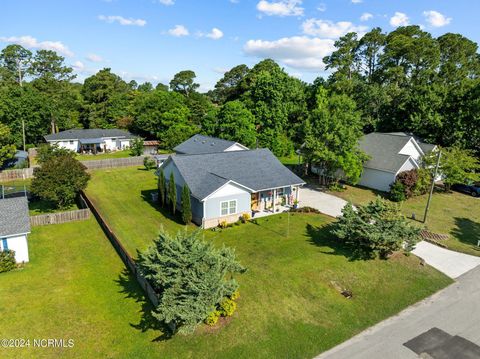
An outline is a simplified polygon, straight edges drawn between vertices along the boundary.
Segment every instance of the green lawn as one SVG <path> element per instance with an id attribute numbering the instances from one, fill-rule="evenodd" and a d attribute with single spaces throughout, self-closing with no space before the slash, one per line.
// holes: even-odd
<path id="1" fill-rule="evenodd" d="M 462 193 L 454 192 L 450 193 L 438 192 L 433 195 L 427 220 L 426 227 L 431 231 L 450 235 L 450 238 L 444 242 L 450 249 L 474 255 L 480 256 L 480 249 L 477 245 L 478 240 L 480 240 L 480 199 L 471 197 Z M 384 196 L 386 195 L 383 193 L 360 187 L 346 186 L 346 190 L 342 192 L 333 192 L 331 193 L 355 204 L 364 204 L 374 199 L 377 195 Z M 417 220 L 423 220 L 424 213 L 428 196 L 424 195 L 409 199 L 401 204 L 402 212 L 410 218 L 414 212 Z M 423 225 L 420 221 L 413 222 Z"/>
<path id="2" fill-rule="evenodd" d="M 97 160 L 105 159 L 130 157 L 130 150 L 120 150 L 122 151 L 117 151 L 106 153 L 102 153 L 94 155 L 92 154 L 78 154 L 76 155 L 76 159 L 80 161 Z"/>
<path id="3" fill-rule="evenodd" d="M 224 244 L 235 248 L 239 259 L 248 269 L 248 273 L 238 276 L 241 288 L 238 312 L 227 326 L 213 333 L 206 332 L 202 327 L 194 336 L 178 336 L 170 340 L 158 342 L 154 354 L 164 357 L 181 357 L 261 358 L 284 357 L 309 358 L 343 341 L 364 329 L 429 295 L 450 283 L 450 279 L 430 267 L 420 265 L 418 257 L 398 255 L 388 261 L 351 261 L 348 252 L 332 239 L 328 231 L 332 219 L 321 215 L 291 214 L 289 220 L 285 214 L 259 219 L 257 224 L 251 223 L 215 232 L 210 230 L 204 231 L 205 238 L 219 245 Z M 94 172 L 87 192 L 130 252 L 147 247 L 155 237 L 161 224 L 169 231 L 182 230 L 184 226 L 165 217 L 149 200 L 149 194 L 155 189 L 156 183 L 152 172 L 133 168 L 125 168 Z M 353 299 L 349 300 L 342 297 L 333 284 L 353 291 Z"/>

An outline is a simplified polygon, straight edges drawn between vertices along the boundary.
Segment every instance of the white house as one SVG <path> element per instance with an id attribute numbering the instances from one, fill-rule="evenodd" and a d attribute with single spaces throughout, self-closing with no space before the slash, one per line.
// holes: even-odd
<path id="1" fill-rule="evenodd" d="M 86 153 L 97 153 L 115 151 L 130 148 L 131 141 L 136 137 L 127 131 L 116 129 L 72 129 L 44 136 L 47 143 L 71 150 L 75 152 Z"/>
<path id="2" fill-rule="evenodd" d="M 29 262 L 27 235 L 30 233 L 30 223 L 28 207 L 28 202 L 26 197 L 21 197 L 15 198 L 0 199 L 0 250 L 13 250 L 15 254 L 16 263 Z"/>
<path id="3" fill-rule="evenodd" d="M 193 221 L 205 228 L 214 227 L 224 221 L 228 223 L 238 221 L 243 214 L 262 216 L 279 212 L 299 200 L 299 187 L 306 183 L 280 163 L 278 159 L 267 149 L 261 149 L 249 150 L 244 146 L 238 143 L 204 136 L 196 135 L 175 148 L 177 154 L 170 156 L 161 166 L 159 171 L 163 171 L 167 183 L 173 173 L 177 190 L 177 201 L 180 208 L 182 188 L 186 184 L 190 190 L 191 196 L 191 206 Z"/>
<path id="4" fill-rule="evenodd" d="M 423 142 L 413 135 L 402 132 L 394 133 L 371 133 L 362 137 L 360 144 L 360 149 L 366 153 L 370 158 L 364 165 L 362 174 L 359 185 L 382 191 L 389 191 L 391 184 L 395 181 L 396 177 L 399 173 L 420 167 L 420 160 L 422 156 L 436 149 L 435 145 L 428 144 Z"/>

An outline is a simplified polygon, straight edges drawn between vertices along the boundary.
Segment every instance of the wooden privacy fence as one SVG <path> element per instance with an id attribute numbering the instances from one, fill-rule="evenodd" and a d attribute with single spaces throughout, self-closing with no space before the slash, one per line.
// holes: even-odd
<path id="1" fill-rule="evenodd" d="M 80 161 L 88 169 L 93 169 L 112 168 L 119 167 L 136 166 L 143 165 L 144 157 L 142 156 L 135 156 L 137 157 L 117 158 L 97 160 Z"/>
<path id="2" fill-rule="evenodd" d="M 9 170 L 0 171 L 0 181 L 6 181 L 17 180 L 33 178 L 33 173 L 34 167 L 30 167 L 30 168 L 19 169 Z"/>
<path id="3" fill-rule="evenodd" d="M 85 193 L 82 191 L 80 195 L 81 199 L 87 204 L 96 219 L 109 240 L 122 260 L 135 277 L 140 286 L 144 290 L 152 304 L 156 307 L 160 303 L 157 295 L 150 283 L 143 277 L 136 266 L 135 262 L 123 246 L 95 206 Z"/>
<path id="4" fill-rule="evenodd" d="M 54 213 L 45 214 L 32 216 L 30 218 L 30 222 L 32 226 L 40 226 L 44 225 L 65 223 L 74 221 L 85 220 L 90 218 L 90 209 L 79 209 L 81 210 L 76 210 Z"/>

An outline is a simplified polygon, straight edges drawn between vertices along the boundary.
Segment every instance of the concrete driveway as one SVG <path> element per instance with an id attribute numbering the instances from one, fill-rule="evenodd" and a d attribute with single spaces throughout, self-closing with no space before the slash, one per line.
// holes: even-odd
<path id="1" fill-rule="evenodd" d="M 325 214 L 333 217 L 337 217 L 341 216 L 341 211 L 347 203 L 346 201 L 342 199 L 337 197 L 323 192 L 312 187 L 305 186 L 300 188 L 299 197 L 299 206 L 304 207 L 306 206 L 314 208 Z"/>
<path id="2" fill-rule="evenodd" d="M 458 278 L 458 281 L 443 290 L 403 311 L 398 315 L 390 318 L 368 329 L 347 341 L 317 357 L 326 359 L 363 358 L 373 359 L 420 358 L 417 354 L 403 345 L 422 334 L 435 328 L 463 340 L 462 346 L 446 346 L 450 352 L 422 357 L 435 358 L 479 358 L 468 351 L 469 347 L 480 345 L 480 266 L 473 270 Z"/>
<path id="3" fill-rule="evenodd" d="M 445 249 L 430 243 L 423 241 L 418 243 L 412 253 L 421 258 L 428 264 L 452 278 L 457 278 L 467 272 L 480 265 L 480 257 L 465 254 Z"/>

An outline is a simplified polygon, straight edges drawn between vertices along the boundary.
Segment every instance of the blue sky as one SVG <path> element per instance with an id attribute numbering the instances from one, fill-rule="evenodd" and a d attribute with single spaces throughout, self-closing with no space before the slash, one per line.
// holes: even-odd
<path id="1" fill-rule="evenodd" d="M 202 90 L 210 90 L 225 70 L 242 63 L 252 66 L 262 58 L 271 57 L 278 61 L 290 73 L 306 81 L 311 81 L 319 75 L 325 75 L 321 58 L 331 52 L 335 39 L 349 31 L 365 32 L 378 25 L 385 31 L 391 31 L 398 25 L 419 24 L 436 37 L 447 32 L 458 32 L 480 43 L 480 27 L 478 23 L 480 1 L 475 0 L 275 0 L 64 0 L 3 0 L 0 15 L 0 48 L 15 42 L 32 49 L 54 49 L 65 57 L 68 64 L 74 66 L 80 81 L 106 66 L 128 80 L 168 83 L 172 76 L 180 70 L 191 69 L 195 71 Z"/>

